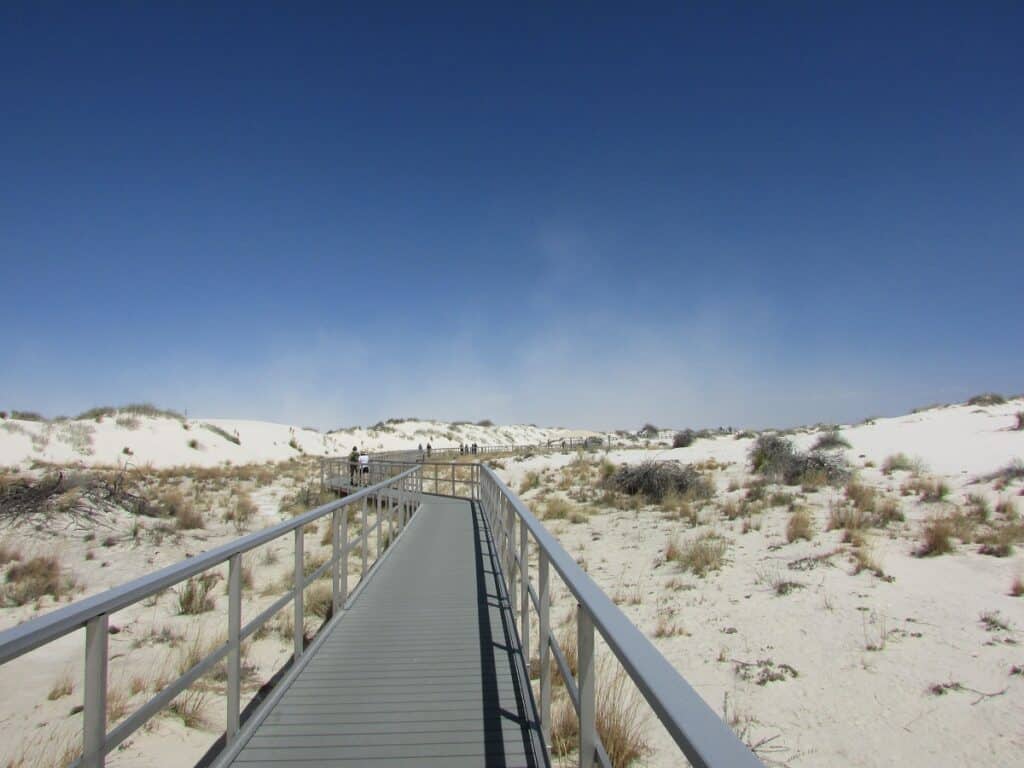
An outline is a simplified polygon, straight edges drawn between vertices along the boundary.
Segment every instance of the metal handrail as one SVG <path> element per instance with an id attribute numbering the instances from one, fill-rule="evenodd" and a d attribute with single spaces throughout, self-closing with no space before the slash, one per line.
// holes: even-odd
<path id="1" fill-rule="evenodd" d="M 671 664 L 560 545 L 557 540 L 489 467 L 481 465 L 480 500 L 499 551 L 499 563 L 506 580 L 524 656 L 529 657 L 530 603 L 538 614 L 540 645 L 540 717 L 545 743 L 550 743 L 551 670 L 549 652 L 553 651 L 580 722 L 578 751 L 580 768 L 589 768 L 595 759 L 605 766 L 611 765 L 596 732 L 596 696 L 594 654 L 594 632 L 595 628 L 691 764 L 700 768 L 715 766 L 762 767 L 762 763 L 703 700 Z M 578 679 L 574 681 L 550 624 L 550 565 L 577 601 Z M 530 580 L 528 555 L 531 536 L 538 552 L 538 588 L 535 592 Z M 517 596 L 517 577 L 521 588 Z"/>
<path id="2" fill-rule="evenodd" d="M 376 530 L 376 560 L 381 556 L 383 527 L 386 521 L 391 541 L 401 532 L 421 501 L 421 466 L 415 465 L 399 473 L 388 473 L 379 483 L 268 528 L 240 538 L 120 586 L 0 632 L 0 665 L 84 627 L 86 631 L 83 706 L 83 753 L 76 765 L 92 768 L 103 767 L 106 755 L 225 657 L 228 661 L 226 745 L 232 745 L 240 726 L 241 642 L 291 602 L 294 606 L 294 660 L 302 656 L 305 643 L 303 601 L 304 589 L 332 569 L 332 611 L 338 615 L 348 598 L 348 555 L 357 545 L 361 547 L 361 580 L 368 574 L 369 535 Z M 217 647 L 107 733 L 106 713 L 109 615 L 226 562 L 229 566 L 228 642 Z M 294 535 L 294 587 L 245 625 L 241 625 L 241 555 L 290 533 Z M 332 516 L 332 557 L 307 577 L 304 570 L 303 527 L 328 515 Z M 348 515 L 341 510 L 360 503 L 362 527 L 357 539 L 348 540 Z M 367 525 L 368 502 L 373 500 L 376 512 L 373 527 Z"/>

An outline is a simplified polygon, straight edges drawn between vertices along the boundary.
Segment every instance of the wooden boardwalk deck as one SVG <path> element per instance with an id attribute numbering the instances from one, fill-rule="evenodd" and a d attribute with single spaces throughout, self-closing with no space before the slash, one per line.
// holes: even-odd
<path id="1" fill-rule="evenodd" d="M 277 766 L 548 766 L 534 705 L 505 590 L 495 568 L 496 561 L 480 510 L 465 500 L 429 496 L 346 611 L 327 630 L 322 643 L 248 739 L 232 764 L 250 768 Z"/>

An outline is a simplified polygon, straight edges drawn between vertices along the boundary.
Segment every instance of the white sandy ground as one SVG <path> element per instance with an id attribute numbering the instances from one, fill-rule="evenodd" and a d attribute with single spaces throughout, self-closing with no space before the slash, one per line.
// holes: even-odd
<path id="1" fill-rule="evenodd" d="M 1024 747 L 1024 677 L 1009 675 L 1013 666 L 1024 666 L 1024 599 L 1008 594 L 1015 577 L 1024 575 L 1022 550 L 1005 559 L 979 555 L 976 545 L 959 545 L 955 554 L 931 558 L 914 557 L 924 519 L 963 503 L 967 493 L 982 493 L 994 503 L 1007 498 L 1024 514 L 1021 481 L 1001 492 L 972 480 L 1024 456 L 1024 433 L 1009 430 L 1024 402 L 1018 400 L 1007 405 L 980 409 L 960 405 L 843 429 L 852 449 L 845 451 L 863 481 L 899 499 L 907 521 L 872 535 L 875 556 L 891 583 L 864 572 L 855 576 L 849 555 L 842 554 L 809 571 L 791 570 L 786 564 L 840 548 L 841 531 L 825 531 L 830 503 L 842 499 L 842 490 L 825 489 L 807 497 L 815 515 L 814 541 L 786 544 L 787 509 L 780 506 L 761 515 L 761 529 L 742 534 L 742 519 L 731 522 L 706 509 L 696 530 L 653 509 L 592 515 L 586 523 L 548 522 L 566 547 L 720 715 L 728 698 L 729 711 L 750 722 L 749 739 L 768 739 L 761 757 L 790 765 L 1020 766 Z M 720 499 L 742 497 L 743 490 L 727 492 L 728 483 L 750 479 L 744 462 L 752 440 L 724 437 L 700 441 L 685 449 L 609 453 L 613 463 L 676 459 L 685 463 L 714 460 L 730 465 L 716 475 Z M 665 563 L 664 548 L 673 534 L 685 541 L 713 528 L 730 540 L 726 567 L 701 579 Z M 950 503 L 925 504 L 898 492 L 909 472 L 884 476 L 879 469 L 885 457 L 898 451 L 917 458 L 952 487 Z M 795 668 L 798 677 L 760 686 L 737 675 L 737 662 L 754 663 L 766 659 Z M 644 762 L 652 766 L 679 765 L 681 759 L 664 729 L 648 714 L 647 734 L 653 750 Z M 529 471 L 542 472 L 566 466 L 576 457 L 560 455 L 509 463 L 501 472 L 515 489 Z M 987 630 L 978 616 L 997 610 L 1010 629 Z M 778 597 L 770 583 L 781 576 L 803 586 Z M 940 683 L 960 683 L 964 689 L 936 696 L 928 688 Z M 680 635 L 654 638 L 659 621 L 679 628 Z M 812 432 L 794 437 L 797 446 L 808 447 L 817 437 Z M 572 603 L 563 594 L 557 615 L 568 614 Z M 527 492 L 527 502 L 545 491 Z"/>
<path id="2" fill-rule="evenodd" d="M 372 452 L 413 448 L 430 443 L 433 448 L 453 447 L 463 443 L 480 445 L 537 444 L 551 440 L 599 435 L 592 431 L 518 425 L 486 427 L 433 421 L 411 420 L 365 428 L 360 427 L 323 433 L 312 429 L 259 421 L 218 419 L 183 419 L 123 414 L 119 417 L 107 416 L 98 421 L 93 419 L 41 422 L 7 419 L 0 422 L 0 467 L 29 467 L 34 461 L 65 465 L 76 464 L 85 466 L 127 464 L 138 467 L 215 466 L 230 463 L 235 465 L 287 460 L 299 456 L 345 455 L 355 446 Z M 206 427 L 215 426 L 239 440 L 237 444 Z"/>
<path id="3" fill-rule="evenodd" d="M 652 508 L 594 514 L 584 524 L 550 521 L 549 526 L 709 704 L 721 713 L 727 695 L 729 711 L 749 723 L 748 739 L 769 739 L 763 757 L 796 766 L 868 766 L 1019 765 L 1024 741 L 1024 677 L 1008 675 L 1013 665 L 1023 666 L 1024 599 L 1007 595 L 1014 576 L 1024 576 L 1024 554 L 998 559 L 977 554 L 977 545 L 959 545 L 954 555 L 914 558 L 922 520 L 978 491 L 994 502 L 1008 499 L 1024 514 L 1020 480 L 1002 492 L 971 480 L 1024 456 L 1024 433 L 1008 430 L 1024 400 L 992 408 L 954 406 L 842 429 L 853 448 L 845 453 L 864 481 L 899 499 L 908 521 L 872 534 L 876 557 L 892 582 L 853 569 L 843 552 L 810 571 L 789 570 L 787 563 L 838 548 L 840 533 L 824 531 L 829 506 L 843 491 L 830 489 L 807 495 L 816 520 L 814 541 L 785 544 L 786 508 L 772 508 L 760 516 L 762 528 L 745 533 L 707 507 L 697 530 Z M 438 422 L 406 422 L 393 432 L 321 433 L 258 422 L 199 420 L 141 419 L 138 429 L 120 428 L 110 417 L 93 426 L 91 453 L 78 450 L 53 427 L 44 447 L 40 436 L 46 425 L 18 421 L 14 430 L 0 428 L 0 465 L 27 467 L 34 461 L 112 465 L 129 439 L 137 466 L 239 464 L 297 457 L 293 437 L 308 456 L 345 452 L 353 442 L 384 450 L 424 442 L 440 447 L 449 431 L 461 442 L 537 442 L 570 432 L 521 427 L 462 429 Z M 143 530 L 134 538 L 129 514 L 104 516 L 90 541 L 83 529 L 0 531 L 0 543 L 15 546 L 24 556 L 54 552 L 79 583 L 78 600 L 234 538 L 238 533 L 220 515 L 232 502 L 229 486 L 203 492 L 208 526 L 202 531 L 159 532 L 164 520 L 141 519 Z M 79 632 L 0 668 L 0 765 L 50 765 L 61 744 L 79 738 L 82 716 L 71 711 L 81 700 L 83 633 Z M 121 631 L 110 637 L 110 688 L 128 691 L 130 712 L 153 693 L 130 694 L 133 678 L 149 685 L 177 660 L 197 634 L 213 640 L 227 627 L 223 580 L 215 587 L 216 609 L 199 617 L 177 616 L 175 592 L 118 613 L 110 622 Z M 223 684 L 210 684 L 200 727 L 187 727 L 174 715 L 160 716 L 110 757 L 111 766 L 190 766 L 213 742 L 224 723 Z M 726 464 L 715 476 L 720 501 L 744 494 L 727 487 L 750 480 L 745 459 L 752 440 L 721 437 L 678 449 L 612 451 L 607 457 L 618 464 L 651 458 Z M 725 567 L 701 580 L 664 562 L 664 547 L 673 533 L 685 540 L 714 527 L 730 540 Z M 878 470 L 885 457 L 898 451 L 920 459 L 932 475 L 945 478 L 953 489 L 948 504 L 926 504 L 898 494 L 908 472 L 885 476 Z M 290 569 L 289 540 L 276 542 L 277 562 L 268 563 L 261 552 L 246 559 L 256 582 L 245 601 L 244 622 L 275 598 L 261 593 Z M 245 485 L 259 508 L 252 530 L 281 519 L 280 498 L 316 476 L 314 461 L 304 471 L 263 486 Z M 252 670 L 247 697 L 289 657 L 291 641 L 275 630 L 250 645 L 246 658 Z M 556 470 L 576 459 L 572 454 L 505 460 L 501 472 L 515 490 L 527 471 Z M 735 665 L 764 659 L 793 667 L 798 677 L 761 686 L 741 679 Z M 679 765 L 682 759 L 652 715 L 645 728 L 652 751 L 641 763 L 653 766 Z M 54 608 L 54 600 L 46 596 L 37 604 L 0 609 L 0 630 Z M 1010 629 L 990 631 L 978 620 L 982 611 L 998 611 Z M 803 587 L 778 597 L 768 583 L 779 574 Z M 74 685 L 71 694 L 51 700 L 46 696 L 65 673 Z M 240 447 L 200 426 L 205 421 L 239 434 Z M 938 696 L 927 692 L 933 684 L 957 682 L 964 688 Z M 316 532 L 306 536 L 307 553 L 327 552 Z M 654 638 L 659 620 L 680 630 L 675 636 Z M 556 617 L 568 613 L 572 605 L 563 592 L 555 600 Z M 793 437 L 804 448 L 817 436 L 813 429 Z M 523 497 L 537 510 L 536 490 Z M 199 438 L 201 450 L 187 447 L 191 437 Z"/>

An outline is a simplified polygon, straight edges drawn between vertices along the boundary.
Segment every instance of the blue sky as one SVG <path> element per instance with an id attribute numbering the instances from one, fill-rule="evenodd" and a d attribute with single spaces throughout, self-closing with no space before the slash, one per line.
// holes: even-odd
<path id="1" fill-rule="evenodd" d="M 499 10 L 491 4 L 254 4 L 160 9 L 154 4 L 4 4 L 0 9 L 0 268 L 3 282 L 0 406 L 71 414 L 97 404 L 147 400 L 202 416 L 258 418 L 331 427 L 407 415 L 601 427 L 740 425 L 759 426 L 859 419 L 990 390 L 1023 391 L 1024 63 L 1021 4 L 736 3 L 619 5 L 530 3 Z"/>

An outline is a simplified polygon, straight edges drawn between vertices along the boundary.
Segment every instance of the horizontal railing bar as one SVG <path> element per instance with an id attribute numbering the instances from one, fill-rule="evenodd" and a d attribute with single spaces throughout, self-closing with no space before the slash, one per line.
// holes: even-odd
<path id="1" fill-rule="evenodd" d="M 266 529 L 245 536 L 205 552 L 166 567 L 156 572 L 0 632 L 0 665 L 5 663 L 58 638 L 83 627 L 91 619 L 103 614 L 111 614 L 225 562 L 234 555 L 244 553 L 272 541 L 339 509 L 358 502 L 383 490 L 417 471 L 418 465 L 374 486 L 370 486 L 339 500 L 333 501 Z"/>

